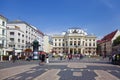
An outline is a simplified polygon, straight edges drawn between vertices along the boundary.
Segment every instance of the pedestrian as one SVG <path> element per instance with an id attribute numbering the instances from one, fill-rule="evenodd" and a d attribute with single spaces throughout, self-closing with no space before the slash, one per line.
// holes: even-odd
<path id="1" fill-rule="evenodd" d="M 46 63 L 49 63 L 49 56 L 50 55 L 46 54 Z"/>
<path id="2" fill-rule="evenodd" d="M 72 54 L 68 54 L 68 58 L 69 60 L 72 59 Z"/>
<path id="3" fill-rule="evenodd" d="M 60 60 L 62 60 L 63 56 L 63 54 L 62 53 L 58 54 L 60 55 Z"/>
<path id="4" fill-rule="evenodd" d="M 42 54 L 41 57 L 41 62 L 44 63 L 45 61 L 45 54 Z"/>
<path id="5" fill-rule="evenodd" d="M 16 61 L 16 56 L 14 54 L 12 57 L 13 63 Z"/>

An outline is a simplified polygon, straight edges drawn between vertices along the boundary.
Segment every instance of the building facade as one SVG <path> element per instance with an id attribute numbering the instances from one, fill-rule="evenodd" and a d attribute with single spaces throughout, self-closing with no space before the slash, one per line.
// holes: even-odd
<path id="1" fill-rule="evenodd" d="M 7 18 L 3 17 L 5 16 L 0 15 L 0 56 L 5 55 L 7 54 L 5 53 L 6 47 L 6 36 L 7 38 L 6 34 L 6 30 Z M 2 58 L 1 57 L 1 59 L 2 59 Z"/>
<path id="2" fill-rule="evenodd" d="M 99 46 L 99 51 L 100 53 L 99 54 L 104 56 L 108 56 L 111 55 L 112 51 L 112 45 L 114 40 L 119 36 L 120 36 L 120 30 L 116 30 L 106 35 L 100 40 L 99 39 L 99 43 L 98 41 L 100 48 Z"/>
<path id="3" fill-rule="evenodd" d="M 32 46 L 33 41 L 36 40 L 40 43 L 41 47 L 40 45 L 41 48 L 38 49 L 43 49 L 43 42 L 40 41 L 43 41 L 43 36 L 44 36 L 42 32 L 41 32 L 35 27 L 23 21 L 17 20 L 15 21 L 9 21 L 7 25 L 7 33 L 8 37 L 7 38 L 8 42 L 7 46 L 10 48 L 11 46 L 11 48 L 15 48 L 16 52 L 18 49 L 18 52 L 21 52 L 21 50 L 24 51 L 24 50 L 29 48 L 32 49 L 33 49 Z"/>
<path id="4" fill-rule="evenodd" d="M 49 53 L 53 52 L 52 51 L 52 48 L 53 44 L 52 37 L 48 35 L 45 35 L 44 38 L 44 47 L 43 45 L 44 52 Z"/>
<path id="5" fill-rule="evenodd" d="M 91 55 L 96 54 L 96 36 L 94 35 L 89 35 L 83 30 L 79 28 L 72 28 L 68 29 L 68 31 L 62 33 L 64 34 L 58 35 L 54 35 L 52 36 L 53 40 L 53 52 L 58 53 L 62 53 L 67 54 L 71 53 L 69 54 L 78 54 Z"/>

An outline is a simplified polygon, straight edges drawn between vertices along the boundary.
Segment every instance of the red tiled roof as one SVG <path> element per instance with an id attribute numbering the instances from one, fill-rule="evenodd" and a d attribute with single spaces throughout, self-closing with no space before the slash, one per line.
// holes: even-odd
<path id="1" fill-rule="evenodd" d="M 102 42 L 106 41 L 110 41 L 114 36 L 118 30 L 116 30 L 108 34 L 101 39 Z"/>
<path id="2" fill-rule="evenodd" d="M 97 40 L 98 43 L 102 41 L 101 40 Z"/>

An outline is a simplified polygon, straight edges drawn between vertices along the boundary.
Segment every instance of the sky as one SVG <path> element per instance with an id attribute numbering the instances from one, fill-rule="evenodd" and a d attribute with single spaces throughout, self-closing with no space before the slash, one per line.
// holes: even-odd
<path id="1" fill-rule="evenodd" d="M 89 34 L 93 34 L 97 36 L 97 38 L 101 38 L 105 35 L 114 31 L 117 29 L 119 29 L 120 31 L 120 0 L 0 0 L 0 14 L 1 14 L 7 18 L 8 18 L 9 21 L 17 20 L 21 20 L 26 22 L 36 27 L 41 31 L 46 34 L 59 34 L 63 32 L 63 31 L 67 31 L 67 29 L 75 27 L 80 28 L 84 30 Z"/>

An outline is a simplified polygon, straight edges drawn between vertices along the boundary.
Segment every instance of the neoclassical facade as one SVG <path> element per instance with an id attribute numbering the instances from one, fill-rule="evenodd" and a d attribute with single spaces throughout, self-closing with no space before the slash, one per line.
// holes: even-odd
<path id="1" fill-rule="evenodd" d="M 64 31 L 61 35 L 54 35 L 52 36 L 53 40 L 53 52 L 57 53 L 61 53 L 68 54 L 68 53 L 73 54 L 78 54 L 82 53 L 80 54 L 90 55 L 94 54 L 95 56 L 96 52 L 96 46 L 97 48 L 96 43 L 97 45 L 96 40 L 97 39 L 96 36 L 91 34 L 92 35 L 88 35 L 87 32 L 86 32 L 83 30 L 79 28 L 72 28 L 68 29 L 65 33 Z"/>

